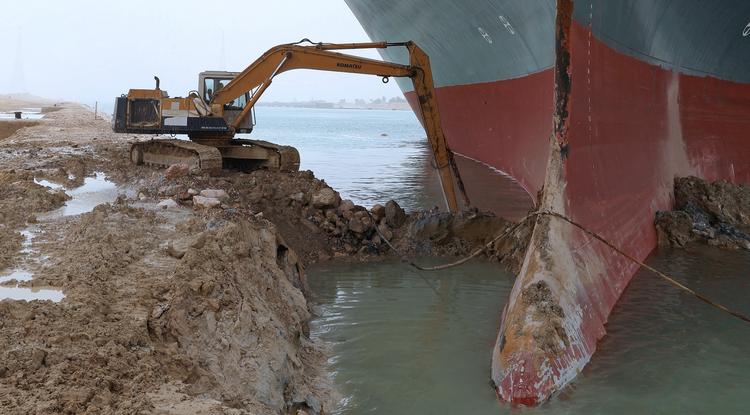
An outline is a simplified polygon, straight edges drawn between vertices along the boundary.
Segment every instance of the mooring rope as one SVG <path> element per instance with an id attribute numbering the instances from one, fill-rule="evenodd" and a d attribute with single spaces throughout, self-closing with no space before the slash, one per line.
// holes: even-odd
<path id="1" fill-rule="evenodd" d="M 622 250 L 601 236 L 582 225 L 557 212 L 549 211 L 535 211 L 526 216 L 515 224 L 507 228 L 489 242 L 476 250 L 466 257 L 454 262 L 430 267 L 423 267 L 408 259 L 392 245 L 388 239 L 383 236 L 376 223 L 375 229 L 379 236 L 402 260 L 418 270 L 423 271 L 433 271 L 446 269 L 464 264 L 495 244 L 496 242 L 505 238 L 528 220 L 534 217 L 545 216 L 549 216 L 557 218 L 579 229 L 588 235 L 601 242 L 620 255 L 644 268 L 663 279 L 671 285 L 689 294 L 713 307 L 748 323 L 750 323 L 750 317 L 729 308 L 712 300 L 705 295 L 694 290 L 679 282 L 674 278 L 655 268 L 648 265 Z"/>

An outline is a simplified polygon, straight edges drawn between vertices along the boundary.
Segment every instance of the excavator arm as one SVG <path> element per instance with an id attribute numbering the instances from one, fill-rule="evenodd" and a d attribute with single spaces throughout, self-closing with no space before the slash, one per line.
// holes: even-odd
<path id="1" fill-rule="evenodd" d="M 307 69 L 375 75 L 385 78 L 392 77 L 407 77 L 412 80 L 418 101 L 422 123 L 426 131 L 439 173 L 446 202 L 452 213 L 459 209 L 455 188 L 457 184 L 467 206 L 468 201 L 445 136 L 442 130 L 429 59 L 426 53 L 413 42 L 394 43 L 382 42 L 370 43 L 328 44 L 317 43 L 305 46 L 299 44 L 287 44 L 272 48 L 250 65 L 223 88 L 215 93 L 210 104 L 212 111 L 219 111 L 222 105 L 229 103 L 247 92 L 252 91 L 252 96 L 242 112 L 234 119 L 233 127 L 238 126 L 272 82 L 276 75 L 294 69 Z M 405 47 L 409 53 L 410 65 L 404 65 L 340 53 L 333 50 L 370 49 L 379 49 L 398 46 Z"/>

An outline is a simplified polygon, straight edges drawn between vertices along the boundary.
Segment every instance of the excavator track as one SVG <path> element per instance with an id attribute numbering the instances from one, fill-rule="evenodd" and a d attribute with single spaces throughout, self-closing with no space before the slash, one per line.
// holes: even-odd
<path id="1" fill-rule="evenodd" d="M 145 164 L 154 166 L 167 167 L 176 164 L 187 164 L 193 170 L 198 170 L 212 174 L 218 174 L 222 168 L 222 154 L 216 147 L 199 144 L 189 141 L 173 139 L 152 139 L 154 140 L 132 143 L 130 152 L 131 161 L 137 165 Z"/>
<path id="2" fill-rule="evenodd" d="M 298 150 L 295 147 L 279 145 L 263 140 L 239 139 L 235 139 L 231 141 L 237 145 L 259 147 L 268 150 L 269 153 L 278 153 L 278 159 L 274 161 L 275 165 L 265 166 L 273 169 L 277 169 L 283 171 L 298 171 L 300 164 L 300 158 Z"/>

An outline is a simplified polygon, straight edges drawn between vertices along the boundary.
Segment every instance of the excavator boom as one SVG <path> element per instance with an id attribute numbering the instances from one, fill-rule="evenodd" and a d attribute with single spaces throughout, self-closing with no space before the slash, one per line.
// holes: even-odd
<path id="1" fill-rule="evenodd" d="M 409 77 L 412 81 L 417 95 L 421 119 L 431 146 L 439 172 L 446 202 L 450 210 L 454 212 L 458 210 L 458 203 L 455 188 L 456 183 L 461 190 L 465 203 L 468 202 L 444 134 L 442 129 L 429 59 L 426 53 L 413 42 L 394 43 L 380 42 L 370 43 L 326 44 L 314 44 L 310 46 L 303 46 L 296 44 L 279 45 L 271 49 L 250 65 L 222 89 L 215 94 L 211 103 L 212 107 L 222 105 L 232 101 L 248 91 L 255 91 L 245 110 L 234 121 L 235 126 L 239 124 L 270 85 L 276 75 L 294 69 L 306 69 L 375 75 L 386 79 L 390 77 Z M 409 65 L 404 65 L 334 52 L 334 50 L 384 48 L 402 46 L 408 50 L 410 61 Z"/>

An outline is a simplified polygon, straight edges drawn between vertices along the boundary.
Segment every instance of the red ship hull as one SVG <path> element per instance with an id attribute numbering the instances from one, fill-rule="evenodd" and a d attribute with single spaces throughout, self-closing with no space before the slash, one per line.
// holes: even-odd
<path id="1" fill-rule="evenodd" d="M 672 2 L 664 0 L 522 0 L 497 4 L 485 2 L 389 2 L 385 4 L 347 0 L 373 39 L 394 33 L 424 46 L 432 61 L 444 130 L 452 150 L 504 172 L 516 179 L 534 200 L 541 189 L 538 209 L 553 211 L 571 218 L 636 258 L 644 260 L 657 244 L 653 223 L 655 212 L 672 208 L 674 177 L 693 175 L 710 180 L 724 179 L 736 183 L 750 183 L 750 38 L 750 4 L 741 0 Z M 524 262 L 502 317 L 502 324 L 492 356 L 492 378 L 501 399 L 528 405 L 541 403 L 574 379 L 592 357 L 603 335 L 610 312 L 639 267 L 565 222 L 548 216 L 538 217 Z M 434 10 L 451 10 L 451 19 Z M 493 192 L 491 187 L 474 193 Z M 496 61 L 495 72 L 488 69 Z"/>
<path id="2" fill-rule="evenodd" d="M 653 219 L 656 211 L 669 209 L 673 202 L 673 182 L 675 177 L 694 175 L 710 180 L 724 179 L 733 182 L 750 182 L 750 85 L 676 73 L 619 53 L 594 38 L 589 29 L 573 21 L 570 33 L 570 71 L 572 80 L 567 131 L 552 145 L 542 208 L 560 212 L 607 239 L 624 251 L 642 260 L 657 246 Z M 638 267 L 599 242 L 554 217 L 538 222 L 526 259 L 503 317 L 503 324 L 493 356 L 493 377 L 499 394 L 504 400 L 531 405 L 544 401 L 576 376 L 594 353 L 598 340 L 606 333 L 605 326 L 609 314 Z M 561 156 L 559 144 L 567 143 L 567 156 Z"/>

